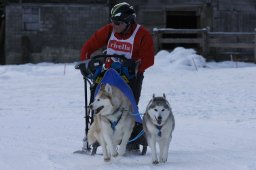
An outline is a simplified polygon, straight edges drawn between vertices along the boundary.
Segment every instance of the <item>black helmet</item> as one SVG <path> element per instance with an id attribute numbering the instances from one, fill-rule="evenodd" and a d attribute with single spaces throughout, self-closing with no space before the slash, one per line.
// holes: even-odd
<path id="1" fill-rule="evenodd" d="M 126 23 L 129 24 L 136 18 L 135 10 L 132 8 L 134 7 L 125 2 L 121 2 L 123 3 L 116 4 L 111 10 L 111 20 L 114 21 L 121 21 Z"/>

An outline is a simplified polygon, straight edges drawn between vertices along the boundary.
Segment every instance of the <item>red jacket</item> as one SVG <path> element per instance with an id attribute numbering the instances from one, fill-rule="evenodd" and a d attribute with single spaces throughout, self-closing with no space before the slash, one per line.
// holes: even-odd
<path id="1" fill-rule="evenodd" d="M 153 40 L 151 35 L 149 31 L 148 31 L 143 27 L 141 26 L 138 31 L 135 37 L 133 47 L 132 59 L 137 60 L 141 59 L 141 63 L 139 69 L 139 73 L 143 73 L 145 69 L 146 69 L 154 64 L 154 49 Z M 89 59 L 92 53 L 101 48 L 107 45 L 111 34 L 113 29 L 112 24 L 107 24 L 95 32 L 82 47 L 80 57 L 81 60 Z M 121 39 L 128 39 L 132 34 L 136 27 L 136 24 L 133 24 L 126 34 L 115 33 L 116 38 Z"/>

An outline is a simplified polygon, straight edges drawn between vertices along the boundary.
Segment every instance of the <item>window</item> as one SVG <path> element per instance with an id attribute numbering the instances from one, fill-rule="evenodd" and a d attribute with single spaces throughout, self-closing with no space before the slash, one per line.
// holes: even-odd
<path id="1" fill-rule="evenodd" d="M 23 30 L 26 31 L 38 31 L 40 27 L 39 23 L 40 19 L 38 18 L 40 18 L 39 13 L 39 8 L 37 7 L 23 7 Z"/>

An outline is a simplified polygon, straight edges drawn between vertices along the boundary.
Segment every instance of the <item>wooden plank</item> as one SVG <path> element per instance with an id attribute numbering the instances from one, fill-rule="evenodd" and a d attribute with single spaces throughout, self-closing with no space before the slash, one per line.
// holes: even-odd
<path id="1" fill-rule="evenodd" d="M 181 29 L 165 28 L 155 28 L 154 27 L 153 32 L 162 33 L 164 33 L 169 34 L 167 33 L 180 34 L 190 34 L 197 33 L 201 33 L 207 29 L 203 28 L 205 29 Z"/>
<path id="2" fill-rule="evenodd" d="M 210 32 L 208 33 L 211 37 L 211 35 L 220 36 L 228 36 L 232 35 L 234 36 L 245 35 L 249 35 L 247 36 L 251 35 L 252 36 L 256 34 L 253 32 Z"/>
<path id="3" fill-rule="evenodd" d="M 153 34 L 154 42 L 155 51 L 159 51 L 160 49 L 159 36 L 159 34 Z"/>
<path id="4" fill-rule="evenodd" d="M 161 38 L 159 41 L 159 43 L 196 43 L 201 44 L 202 40 L 202 38 Z"/>
<path id="5" fill-rule="evenodd" d="M 208 45 L 209 41 L 208 40 L 208 36 L 209 28 L 206 28 L 204 32 L 202 34 L 202 40 L 201 44 L 202 48 L 202 52 L 203 56 L 207 56 L 208 54 Z"/>
<path id="6" fill-rule="evenodd" d="M 254 48 L 254 44 L 250 43 L 251 44 L 247 43 L 211 43 L 211 41 L 208 45 L 210 46 L 208 47 L 223 48 L 236 48 L 247 49 Z"/>

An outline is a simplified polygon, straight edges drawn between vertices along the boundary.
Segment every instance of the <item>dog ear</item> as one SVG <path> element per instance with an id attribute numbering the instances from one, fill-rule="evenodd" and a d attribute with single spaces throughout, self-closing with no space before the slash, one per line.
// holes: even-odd
<path id="1" fill-rule="evenodd" d="M 166 99 L 166 96 L 164 92 L 163 95 L 164 99 Z"/>
<path id="2" fill-rule="evenodd" d="M 105 87 L 105 91 L 109 94 L 111 95 L 112 93 L 112 88 L 110 84 L 109 86 L 108 82 Z"/>

